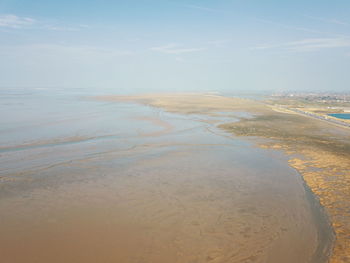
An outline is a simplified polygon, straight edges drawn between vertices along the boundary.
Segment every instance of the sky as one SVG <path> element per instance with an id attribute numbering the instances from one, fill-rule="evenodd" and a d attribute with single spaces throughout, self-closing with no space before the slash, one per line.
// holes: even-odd
<path id="1" fill-rule="evenodd" d="M 331 91 L 335 92 L 350 91 L 350 0 L 296 0 L 292 1 L 252 0 L 127 0 L 123 1 L 113 0 L 0 0 L 0 88 L 50 88 L 61 87 L 69 89 L 78 88 L 90 88 L 96 91 L 109 90 L 115 93 L 125 93 L 165 91 L 217 91 L 221 92 L 256 91 Z"/>

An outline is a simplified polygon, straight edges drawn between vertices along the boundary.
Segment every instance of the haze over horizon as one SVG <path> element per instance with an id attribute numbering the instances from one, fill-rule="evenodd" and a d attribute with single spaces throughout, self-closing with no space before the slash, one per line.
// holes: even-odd
<path id="1" fill-rule="evenodd" d="M 11 87 L 39 87 L 90 88 L 96 91 L 109 90 L 114 92 L 193 91 L 218 91 L 225 92 L 248 91 L 283 91 L 287 90 L 304 91 L 350 91 L 350 1 L 263 1 L 187 1 L 183 0 L 163 1 L 56 1 L 0 0 L 0 89 Z"/>

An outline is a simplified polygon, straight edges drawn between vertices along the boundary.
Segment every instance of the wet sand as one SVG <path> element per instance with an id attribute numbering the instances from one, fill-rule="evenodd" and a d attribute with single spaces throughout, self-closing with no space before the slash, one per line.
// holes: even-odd
<path id="1" fill-rule="evenodd" d="M 144 106 L 137 106 L 131 116 L 126 116 L 126 122 L 134 129 L 124 136 L 113 135 L 97 140 L 84 140 L 78 143 L 69 143 L 53 146 L 55 142 L 71 141 L 73 137 L 56 139 L 52 142 L 31 142 L 29 146 L 36 145 L 41 147 L 9 146 L 1 152 L 1 177 L 7 179 L 0 182 L 0 253 L 2 262 L 136 262 L 180 262 L 287 262 L 326 262 L 327 249 L 320 252 L 331 239 L 324 216 L 315 206 L 315 201 L 305 189 L 302 179 L 296 171 L 288 165 L 288 159 L 278 151 L 256 148 L 253 144 L 231 136 L 217 128 L 216 124 L 225 122 L 234 115 L 196 111 L 189 115 L 176 114 L 150 109 Z M 326 234 L 320 239 L 322 230 Z"/>
<path id="2" fill-rule="evenodd" d="M 228 113 L 232 111 L 245 111 L 251 113 L 251 116 L 241 116 L 239 121 L 229 121 L 219 124 L 219 127 L 236 136 L 244 136 L 245 139 L 253 142 L 261 148 L 278 150 L 283 152 L 288 159 L 289 165 L 297 170 L 302 175 L 307 191 L 311 190 L 316 205 L 321 213 L 316 218 L 327 217 L 322 224 L 327 231 L 319 230 L 319 240 L 328 240 L 324 245 L 319 247 L 318 251 L 326 257 L 330 257 L 330 262 L 350 262 L 350 222 L 349 203 L 350 183 L 349 179 L 350 149 L 349 141 L 350 135 L 348 130 L 333 124 L 309 118 L 291 111 L 258 102 L 243 99 L 231 98 L 210 94 L 177 94 L 173 95 L 163 94 L 150 95 L 131 97 L 124 96 L 118 97 L 98 98 L 114 101 L 133 101 L 162 108 L 168 111 L 189 114 L 202 111 L 211 116 L 221 109 Z M 335 234 L 335 238 L 329 229 L 331 224 Z M 322 261 L 319 259 L 314 262 Z"/>

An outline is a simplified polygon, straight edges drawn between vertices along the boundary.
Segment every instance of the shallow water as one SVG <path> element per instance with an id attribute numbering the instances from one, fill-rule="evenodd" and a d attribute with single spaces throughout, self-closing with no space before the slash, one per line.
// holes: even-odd
<path id="1" fill-rule="evenodd" d="M 214 262 L 309 262 L 326 240 L 320 240 L 321 215 L 315 216 L 314 209 L 299 175 L 287 165 L 285 157 L 276 151 L 258 149 L 248 142 L 238 139 L 215 128 L 218 123 L 237 120 L 243 113 L 218 113 L 212 116 L 171 114 L 149 107 L 134 104 L 97 102 L 87 98 L 91 93 L 33 90 L 29 91 L 9 90 L 1 96 L 0 157 L 0 255 L 5 262 Z"/>
<path id="2" fill-rule="evenodd" d="M 350 113 L 338 113 L 336 114 L 327 114 L 330 116 L 335 117 L 341 119 L 350 119 Z"/>

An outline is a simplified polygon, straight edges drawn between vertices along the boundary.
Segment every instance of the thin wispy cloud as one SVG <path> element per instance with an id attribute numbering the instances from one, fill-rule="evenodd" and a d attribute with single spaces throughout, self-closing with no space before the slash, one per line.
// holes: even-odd
<path id="1" fill-rule="evenodd" d="M 185 48 L 180 45 L 176 44 L 169 44 L 164 46 L 152 47 L 151 50 L 154 51 L 155 51 L 168 54 L 179 54 L 197 52 L 206 50 L 206 48 Z"/>
<path id="2" fill-rule="evenodd" d="M 252 48 L 256 50 L 261 50 L 274 49 L 290 51 L 299 52 L 310 52 L 319 51 L 323 49 L 337 48 L 350 47 L 350 38 L 310 38 L 306 39 L 274 45 L 263 45 Z"/>
<path id="3" fill-rule="evenodd" d="M 88 54 L 100 56 L 113 57 L 127 56 L 134 55 L 133 51 L 126 50 L 122 50 L 115 48 L 107 48 L 90 46 L 78 45 L 69 46 L 63 45 L 37 45 L 36 48 L 45 48 L 48 50 L 52 49 L 64 52 L 70 52 L 75 53 Z"/>
<path id="4" fill-rule="evenodd" d="M 341 20 L 332 18 L 333 19 L 318 17 L 308 15 L 304 15 L 304 17 L 314 20 L 320 21 L 322 22 L 334 24 L 346 26 L 350 26 L 350 23 L 342 21 Z"/>
<path id="5" fill-rule="evenodd" d="M 28 17 L 21 17 L 11 14 L 7 14 L 3 15 L 0 15 L 0 27 L 17 29 L 27 27 L 32 25 L 36 23 L 37 22 L 35 19 Z"/>
<path id="6" fill-rule="evenodd" d="M 281 28 L 288 29 L 296 31 L 300 31 L 320 35 L 335 36 L 340 37 L 344 37 L 347 35 L 331 32 L 323 31 L 312 29 L 307 27 L 303 27 L 291 25 L 286 24 L 268 20 L 267 19 L 253 18 L 256 20 L 264 23 L 269 24 L 280 27 Z"/>
<path id="7" fill-rule="evenodd" d="M 193 9 L 194 9 L 210 12 L 217 12 L 222 13 L 225 11 L 216 9 L 201 6 L 195 5 L 185 5 L 185 7 Z"/>
<path id="8" fill-rule="evenodd" d="M 47 30 L 54 31 L 79 31 L 84 28 L 87 28 L 87 26 L 72 26 L 56 25 L 43 25 L 42 28 Z"/>
<path id="9" fill-rule="evenodd" d="M 29 29 L 49 30 L 52 31 L 78 31 L 85 28 L 89 28 L 88 27 L 87 25 L 67 25 L 63 23 L 58 22 L 54 23 L 36 19 L 29 17 L 22 17 L 12 14 L 2 14 L 4 15 L 0 15 L 0 29 L 2 28 L 10 30 Z"/>
<path id="10" fill-rule="evenodd" d="M 74 56 L 102 58 L 110 58 L 117 57 L 130 56 L 135 54 L 134 51 L 109 48 L 91 46 L 77 45 L 48 44 L 43 43 L 41 44 L 21 45 L 17 45 L 5 46 L 7 45 L 0 46 L 0 53 L 21 53 L 32 54 L 37 52 L 43 55 L 48 54 L 51 56 L 60 56 L 65 55 Z"/>

